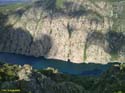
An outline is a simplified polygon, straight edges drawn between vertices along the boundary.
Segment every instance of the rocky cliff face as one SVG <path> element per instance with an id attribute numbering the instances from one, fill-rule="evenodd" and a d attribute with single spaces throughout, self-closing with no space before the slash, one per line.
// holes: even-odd
<path id="1" fill-rule="evenodd" d="M 124 46 L 125 41 L 125 37 L 123 33 L 123 32 L 112 31 L 112 27 L 114 26 L 113 20 L 114 14 L 113 16 L 114 10 L 113 5 L 109 2 L 103 1 L 105 0 L 100 1 L 84 0 L 42 0 L 34 2 L 31 6 L 30 6 L 25 9 L 20 8 L 18 9 L 14 12 L 8 15 L 2 21 L 0 35 L 0 51 L 3 52 L 8 52 L 20 54 L 30 55 L 37 56 L 35 57 L 43 56 L 47 58 L 59 59 L 64 60 L 70 60 L 71 62 L 80 63 L 84 61 L 87 62 L 106 63 L 113 60 L 114 55 L 117 56 L 115 60 L 119 61 L 123 61 L 125 58 L 124 53 L 125 55 L 125 44 Z"/>

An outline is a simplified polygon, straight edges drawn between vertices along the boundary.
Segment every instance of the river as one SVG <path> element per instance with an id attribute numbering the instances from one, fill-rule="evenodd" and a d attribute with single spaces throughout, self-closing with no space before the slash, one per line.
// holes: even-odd
<path id="1" fill-rule="evenodd" d="M 111 65 L 112 67 L 112 64 L 104 64 L 106 65 L 100 64 L 96 64 L 92 63 L 86 64 L 87 63 L 77 64 L 73 63 L 60 60 L 50 59 L 46 59 L 42 57 L 37 58 L 32 56 L 26 56 L 18 54 L 8 53 L 0 53 L 0 61 L 3 62 L 11 64 L 17 64 L 22 65 L 27 64 L 31 65 L 34 69 L 44 69 L 48 67 L 52 67 L 58 69 L 59 71 L 60 72 L 69 74 L 78 75 L 99 75 L 106 71 Z"/>

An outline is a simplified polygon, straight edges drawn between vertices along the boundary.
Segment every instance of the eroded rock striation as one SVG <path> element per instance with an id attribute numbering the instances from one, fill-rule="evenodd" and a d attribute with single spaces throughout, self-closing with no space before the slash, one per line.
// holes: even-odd
<path id="1" fill-rule="evenodd" d="M 40 1 L 36 1 L 26 9 L 19 8 L 15 12 L 8 15 L 2 21 L 2 25 L 0 33 L 0 51 L 3 52 L 7 52 L 28 55 L 32 55 L 37 57 L 42 56 L 49 58 L 65 60 L 70 60 L 71 62 L 78 63 L 84 62 L 106 63 L 113 60 L 113 55 L 117 55 L 117 59 L 114 59 L 116 61 L 123 61 L 125 58 L 124 53 L 125 55 L 125 43 L 125 35 L 121 32 L 114 32 L 113 33 L 112 28 L 114 24 L 112 19 L 113 15 L 114 9 L 112 4 L 103 0 L 102 1 L 82 0 L 46 0 L 38 0 Z"/>

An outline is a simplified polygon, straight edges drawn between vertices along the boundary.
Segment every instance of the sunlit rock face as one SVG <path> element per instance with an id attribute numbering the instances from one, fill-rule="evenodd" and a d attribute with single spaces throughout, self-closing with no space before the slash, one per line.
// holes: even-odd
<path id="1" fill-rule="evenodd" d="M 107 36 L 109 36 L 109 30 L 112 28 L 113 22 L 111 18 L 112 17 L 113 9 L 112 5 L 109 2 L 99 1 L 92 2 L 91 0 L 65 0 L 60 4 L 58 4 L 58 0 L 57 1 L 53 0 L 48 1 L 48 2 L 45 0 L 41 0 L 36 2 L 25 10 L 18 9 L 16 12 L 8 16 L 7 17 L 4 26 L 9 28 L 8 30 L 0 32 L 0 51 L 3 52 L 8 52 L 27 55 L 32 55 L 37 57 L 42 56 L 49 58 L 65 60 L 65 61 L 70 60 L 71 62 L 78 63 L 87 62 L 87 63 L 91 62 L 98 63 L 106 63 L 110 61 L 112 61 L 111 57 L 112 47 L 116 48 L 113 41 L 115 41 L 120 42 L 120 41 L 114 39 L 112 39 L 118 36 L 116 34 L 113 38 Z M 124 52 L 122 47 L 121 49 L 116 50 L 117 53 L 122 53 L 121 57 L 123 60 L 125 56 L 123 56 Z M 121 35 L 122 36 L 118 35 L 123 38 L 122 43 L 124 43 L 125 41 L 125 36 L 121 34 Z M 113 40 L 109 42 L 109 37 Z"/>

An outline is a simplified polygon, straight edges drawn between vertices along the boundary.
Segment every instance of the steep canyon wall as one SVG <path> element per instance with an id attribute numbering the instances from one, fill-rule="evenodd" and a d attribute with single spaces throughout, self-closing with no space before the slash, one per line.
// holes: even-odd
<path id="1" fill-rule="evenodd" d="M 71 62 L 78 63 L 84 62 L 105 63 L 112 61 L 124 61 L 125 59 L 125 34 L 122 32 L 112 31 L 112 28 L 114 24 L 112 19 L 113 15 L 113 11 L 114 9 L 112 5 L 108 2 L 102 0 L 102 1 L 82 0 L 63 0 L 59 2 L 58 0 L 41 0 L 35 2 L 29 7 L 25 9 L 20 8 L 18 9 L 14 12 L 8 15 L 3 15 L 4 17 L 3 19 L 1 15 L 2 22 L 1 20 L 0 43 L 0 51 L 3 52 L 7 52 L 20 54 L 27 55 L 32 55 L 37 57 L 42 56 L 49 58 L 65 60 L 70 60 Z M 113 57 L 117 57 L 114 60 Z"/>

